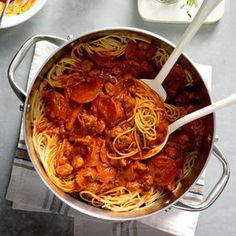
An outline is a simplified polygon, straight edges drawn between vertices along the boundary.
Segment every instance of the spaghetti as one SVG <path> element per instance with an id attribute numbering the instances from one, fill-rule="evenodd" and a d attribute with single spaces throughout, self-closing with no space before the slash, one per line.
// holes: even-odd
<path id="1" fill-rule="evenodd" d="M 36 0 L 15 0 L 11 1 L 6 12 L 6 15 L 18 15 L 23 13 L 27 11 L 34 5 L 35 1 Z M 0 3 L 0 11 L 1 13 L 3 9 L 5 4 L 5 1 L 1 0 Z"/>
<path id="2" fill-rule="evenodd" d="M 132 211 L 162 202 L 166 195 L 171 193 L 181 181 L 189 176 L 197 158 L 196 153 L 200 142 L 195 140 L 195 135 L 199 135 L 204 128 L 197 124 L 198 130 L 192 130 L 191 126 L 186 126 L 182 130 L 171 135 L 164 149 L 159 154 L 156 146 L 164 140 L 167 130 L 168 124 L 186 114 L 191 106 L 187 98 L 183 101 L 179 97 L 188 87 L 189 82 L 186 78 L 186 72 L 178 65 L 178 73 L 171 72 L 175 77 L 168 76 L 166 87 L 167 91 L 175 91 L 174 98 L 167 98 L 167 103 L 163 103 L 159 96 L 138 78 L 144 77 L 153 78 L 164 61 L 160 53 L 166 54 L 163 50 L 146 39 L 134 34 L 117 33 L 98 38 L 92 41 L 78 43 L 49 70 L 39 87 L 34 89 L 31 104 L 32 137 L 34 146 L 40 160 L 47 174 L 54 184 L 62 190 L 95 206 L 117 212 Z M 172 82 L 177 77 L 185 85 L 180 88 L 173 88 Z M 190 87 L 194 88 L 195 84 L 193 82 Z"/>

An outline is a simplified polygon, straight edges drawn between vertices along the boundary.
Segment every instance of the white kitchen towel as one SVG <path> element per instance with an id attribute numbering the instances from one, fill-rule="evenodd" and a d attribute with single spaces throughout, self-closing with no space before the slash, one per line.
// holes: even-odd
<path id="1" fill-rule="evenodd" d="M 58 199 L 45 185 L 41 180 L 38 175 L 29 159 L 25 146 L 23 133 L 21 128 L 18 145 L 15 156 L 10 180 L 7 192 L 6 199 L 12 202 L 12 208 L 29 211 L 57 213 L 74 217 L 74 235 L 86 235 L 121 236 L 132 235 L 136 236 L 149 235 L 170 235 L 193 236 L 195 231 L 199 215 L 199 212 L 191 212 L 174 209 L 167 211 L 163 211 L 153 215 L 137 221 L 119 222 L 115 222 L 103 221 L 80 213 L 71 208 Z M 29 77 L 28 86 L 43 63 L 56 48 L 56 46 L 47 42 L 42 41 L 37 43 L 36 45 Z M 203 174 L 190 190 L 184 195 L 183 200 L 193 204 L 201 202 L 203 198 L 204 180 L 204 176 Z M 205 81 L 208 88 L 211 89 L 211 78 L 212 70 L 211 66 L 201 65 L 197 64 L 198 69 Z"/>

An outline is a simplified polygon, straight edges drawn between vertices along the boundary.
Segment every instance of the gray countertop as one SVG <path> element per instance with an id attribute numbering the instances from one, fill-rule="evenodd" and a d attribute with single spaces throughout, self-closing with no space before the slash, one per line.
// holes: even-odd
<path id="1" fill-rule="evenodd" d="M 0 95 L 0 176 L 0 235 L 73 235 L 73 221 L 70 217 L 57 216 L 49 214 L 13 211 L 5 199 L 5 195 L 18 135 L 21 115 L 19 108 L 20 102 L 10 88 L 7 78 L 7 70 L 11 60 L 24 41 L 33 35 L 41 33 L 65 37 L 70 34 L 77 36 L 91 30 L 109 26 L 132 26 L 148 30 L 161 35 L 176 44 L 187 25 L 182 24 L 168 24 L 146 22 L 138 15 L 137 0 L 50 0 L 39 13 L 25 23 L 11 28 L 0 30 L 0 78 L 1 82 Z M 187 48 L 185 52 L 196 62 L 213 66 L 212 98 L 216 101 L 236 92 L 236 82 L 235 78 L 236 70 L 236 19 L 235 15 L 236 1 L 226 0 L 225 13 L 222 19 L 217 23 L 203 26 Z M 234 135 L 236 128 L 236 110 L 234 106 L 217 112 L 216 117 L 216 132 L 220 138 L 218 145 L 227 157 L 231 167 L 231 177 L 226 188 L 218 200 L 208 209 L 201 213 L 197 228 L 196 235 L 236 235 L 235 219 L 236 209 L 235 197 L 236 193 L 236 140 Z M 211 188 L 220 174 L 220 165 L 213 158 L 207 166 L 206 185 L 207 192 Z M 20 67 L 17 73 L 19 84 L 24 85 L 29 68 L 29 58 Z"/>

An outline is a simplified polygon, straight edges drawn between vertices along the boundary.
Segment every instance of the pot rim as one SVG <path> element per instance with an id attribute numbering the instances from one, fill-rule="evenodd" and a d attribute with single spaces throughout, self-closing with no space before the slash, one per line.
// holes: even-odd
<path id="1" fill-rule="evenodd" d="M 156 210 L 150 213 L 146 213 L 143 209 L 143 213 L 136 216 L 129 216 L 130 212 L 126 214 L 115 214 L 112 212 L 105 212 L 105 215 L 103 209 L 98 209 L 85 203 L 87 205 L 82 207 L 78 205 L 78 201 L 82 202 L 81 201 L 72 197 L 58 189 L 51 181 L 47 175 L 46 175 L 44 170 L 37 158 L 32 155 L 31 149 L 27 138 L 25 140 L 27 149 L 29 153 L 30 158 L 37 172 L 44 183 L 60 200 L 79 212 L 81 212 L 93 217 L 99 218 L 103 220 L 122 221 L 142 219 L 168 209 L 181 199 L 195 183 L 204 170 L 209 160 L 209 157 L 212 151 L 215 134 L 215 115 L 213 112 L 212 116 L 213 120 L 213 126 L 211 146 L 209 150 L 208 156 L 203 167 L 199 173 L 196 179 L 186 191 L 179 197 L 177 199 L 158 210 Z M 42 70 L 48 63 L 54 55 L 68 45 L 83 37 L 103 32 L 112 31 L 131 31 L 131 32 L 144 34 L 155 38 L 160 40 L 173 47 L 176 45 L 165 38 L 159 35 L 149 31 L 133 27 L 107 27 L 103 28 L 92 30 L 82 34 L 77 37 L 70 40 L 61 46 L 56 49 L 48 58 L 39 69 L 34 78 L 28 90 L 26 97 L 24 109 L 23 113 L 24 133 L 25 137 L 27 137 L 26 122 L 26 119 L 29 108 L 29 100 L 32 89 L 36 79 Z M 212 103 L 211 96 L 204 80 L 193 62 L 186 53 L 183 52 L 182 54 L 187 60 L 198 74 L 202 81 L 207 91 L 209 98 L 209 102 Z"/>

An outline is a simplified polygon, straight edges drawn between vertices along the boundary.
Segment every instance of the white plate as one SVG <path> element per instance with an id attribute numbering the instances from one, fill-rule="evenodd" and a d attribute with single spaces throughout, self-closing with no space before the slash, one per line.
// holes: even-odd
<path id="1" fill-rule="evenodd" d="M 27 11 L 21 14 L 17 15 L 8 16 L 4 16 L 1 27 L 0 28 L 6 28 L 14 26 L 22 23 L 34 16 L 39 10 L 43 7 L 47 0 L 36 0 L 33 6 Z"/>
<path id="2" fill-rule="evenodd" d="M 157 0 L 138 0 L 138 10 L 140 15 L 144 20 L 149 21 L 155 22 L 172 23 L 187 23 L 191 22 L 197 11 L 201 5 L 203 1 L 204 0 L 198 0 L 198 6 L 196 7 L 181 7 L 185 2 L 186 4 L 186 0 L 180 0 L 176 3 L 167 5 L 159 3 Z M 213 23 L 221 19 L 224 13 L 224 0 L 222 0 L 222 1 L 211 13 L 206 20 L 205 23 Z M 191 15 L 189 18 L 188 14 L 187 14 L 188 10 Z"/>

